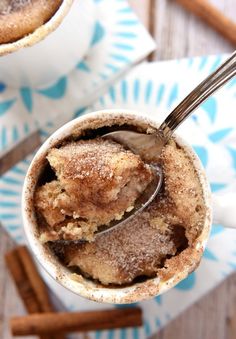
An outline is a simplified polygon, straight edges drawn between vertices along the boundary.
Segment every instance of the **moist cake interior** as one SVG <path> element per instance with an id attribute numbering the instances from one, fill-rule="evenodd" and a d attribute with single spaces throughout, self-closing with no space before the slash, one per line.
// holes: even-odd
<path id="1" fill-rule="evenodd" d="M 35 199 L 35 204 L 38 211 L 45 219 L 44 226 L 46 232 L 42 232 L 40 239 L 45 242 L 61 239 L 68 240 L 93 240 L 95 231 L 101 226 L 109 226 L 112 221 L 121 220 L 124 214 L 131 211 L 134 207 L 136 200 L 146 188 L 153 179 L 153 175 L 150 166 L 144 163 L 139 156 L 126 149 L 121 145 L 110 140 L 106 140 L 102 138 L 96 138 L 88 140 L 82 140 L 75 142 L 71 142 L 58 148 L 52 148 L 48 153 L 47 158 L 51 167 L 54 171 L 57 178 L 43 185 L 36 190 Z"/>
<path id="2" fill-rule="evenodd" d="M 97 235 L 94 241 L 81 243 L 67 243 L 62 241 L 41 239 L 59 259 L 65 265 L 70 268 L 72 273 L 85 277 L 109 287 L 124 286 L 146 279 L 167 274 L 167 270 L 173 273 L 176 269 L 177 262 L 184 257 L 186 261 L 190 255 L 196 239 L 201 233 L 206 213 L 201 183 L 194 167 L 193 162 L 184 149 L 182 148 L 172 139 L 165 147 L 162 154 L 161 161 L 164 173 L 164 182 L 161 192 L 149 206 L 141 213 L 120 227 L 102 235 Z M 110 131 L 122 129 L 136 130 L 146 132 L 128 124 L 105 127 L 85 130 L 77 140 L 74 135 L 55 146 L 59 149 L 65 147 L 71 143 L 75 143 L 79 140 L 92 140 Z M 52 184 L 56 178 L 55 173 L 46 161 L 45 167 L 38 181 L 38 189 L 47 183 Z M 45 219 L 39 209 L 36 208 L 38 222 L 39 238 L 45 229 L 42 225 L 45 224 Z M 37 194 L 35 194 L 35 205 L 37 206 Z"/>

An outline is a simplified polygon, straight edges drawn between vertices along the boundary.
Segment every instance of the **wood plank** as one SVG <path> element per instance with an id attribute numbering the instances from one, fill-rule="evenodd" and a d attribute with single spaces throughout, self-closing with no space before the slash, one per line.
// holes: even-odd
<path id="1" fill-rule="evenodd" d="M 144 25 L 147 29 L 149 28 L 150 16 L 149 14 L 151 2 L 154 0 L 129 0 L 129 3 L 131 7 L 132 7 L 139 18 Z"/>
<path id="2" fill-rule="evenodd" d="M 234 46 L 236 46 L 236 22 L 232 20 L 227 16 L 219 9 L 215 6 L 211 4 L 208 0 L 174 0 L 179 4 L 187 11 L 192 14 L 193 14 L 199 19 L 221 35 Z"/>
<path id="3" fill-rule="evenodd" d="M 163 329 L 161 332 L 153 336 L 152 339 L 209 339 L 235 339 L 235 332 L 232 332 L 232 327 L 236 322 L 236 273 L 234 273 L 206 296 L 201 299 L 194 305 L 180 315 Z"/>
<path id="4" fill-rule="evenodd" d="M 157 43 L 157 49 L 155 53 L 155 59 L 162 60 L 211 54 L 228 53 L 233 51 L 235 47 L 206 24 L 185 10 L 173 0 L 156 0 L 156 12 L 155 35 L 155 39 Z M 235 21 L 236 15 L 236 9 L 235 0 L 210 0 L 216 7 L 220 9 L 230 18 Z"/>
<path id="5" fill-rule="evenodd" d="M 21 160 L 23 159 L 41 145 L 41 140 L 40 135 L 38 131 L 35 131 L 17 144 L 14 144 L 9 147 L 3 152 L 0 153 L 0 176 L 10 169 L 11 168 Z"/>

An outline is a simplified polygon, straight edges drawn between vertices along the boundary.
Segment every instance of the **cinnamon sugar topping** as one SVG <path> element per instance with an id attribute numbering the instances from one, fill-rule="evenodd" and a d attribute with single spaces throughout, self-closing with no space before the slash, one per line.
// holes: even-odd
<path id="1" fill-rule="evenodd" d="M 125 212 L 132 209 L 138 196 L 143 192 L 152 179 L 152 173 L 148 165 L 143 163 L 140 157 L 124 149 L 121 145 L 114 142 L 97 138 L 93 140 L 74 142 L 69 143 L 63 147 L 51 149 L 48 154 L 48 160 L 51 166 L 55 171 L 57 179 L 38 188 L 35 195 L 36 206 L 38 210 L 43 216 L 49 227 L 47 231 L 48 237 L 42 239 L 50 239 L 50 231 L 57 231 L 57 238 L 77 240 L 83 238 L 89 240 L 93 240 L 93 235 L 99 226 L 108 225 L 110 221 L 115 219 L 120 220 Z"/>
<path id="2" fill-rule="evenodd" d="M 94 241 L 80 244 L 76 243 L 68 245 L 54 242 L 50 244 L 51 248 L 60 259 L 75 272 L 78 272 L 84 276 L 100 282 L 104 285 L 123 285 L 133 283 L 137 278 L 159 276 L 165 279 L 184 265 L 184 260 L 191 261 L 191 252 L 196 263 L 199 256 L 192 248 L 197 237 L 201 234 L 206 213 L 201 185 L 192 160 L 183 149 L 172 139 L 164 148 L 161 159 L 164 173 L 164 183 L 162 191 L 144 211 L 118 228 L 97 236 Z M 49 163 L 54 169 L 57 176 L 57 180 L 38 188 L 35 197 L 35 201 L 38 211 L 43 214 L 48 224 L 47 234 L 50 235 L 49 229 L 57 230 L 57 237 L 71 237 L 75 229 L 77 233 L 87 232 L 88 228 L 95 229 L 99 223 L 109 220 L 113 217 L 122 217 L 122 213 L 133 206 L 137 195 L 144 189 L 151 178 L 148 166 L 143 163 L 139 157 L 124 149 L 121 145 L 96 138 L 96 139 L 67 144 L 58 149 L 54 148 L 48 154 Z M 47 185 L 55 186 L 49 195 Z M 45 201 L 49 202 L 50 208 L 46 207 Z M 54 211 L 51 215 L 46 209 Z M 51 233 L 52 240 L 56 233 Z"/>

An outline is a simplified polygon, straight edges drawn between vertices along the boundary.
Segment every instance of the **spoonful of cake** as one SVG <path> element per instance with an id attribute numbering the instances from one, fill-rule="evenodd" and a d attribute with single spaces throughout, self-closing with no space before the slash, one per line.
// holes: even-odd
<path id="1" fill-rule="evenodd" d="M 203 81 L 189 94 L 183 99 L 180 103 L 167 117 L 156 132 L 152 134 L 145 134 L 124 130 L 120 130 L 109 133 L 103 136 L 103 138 L 110 139 L 121 144 L 134 153 L 139 155 L 144 162 L 152 163 L 153 159 L 157 159 L 160 158 L 162 150 L 165 145 L 182 122 L 193 113 L 194 110 L 218 89 L 236 75 L 236 50 L 218 69 L 211 74 Z M 160 165 L 155 167 L 157 179 L 152 181 L 152 186 L 149 185 L 149 197 L 146 191 L 142 192 L 146 200 L 144 205 L 139 205 L 138 212 L 140 212 L 153 200 L 160 190 L 162 177 L 162 170 Z M 124 214 L 124 217 L 121 221 L 116 223 L 115 227 L 119 227 L 126 219 Z M 128 217 L 132 217 L 132 211 Z M 133 211 L 137 213 L 137 208 Z"/>
<path id="2" fill-rule="evenodd" d="M 163 178 L 161 163 L 161 152 L 177 127 L 207 98 L 236 74 L 236 51 L 230 58 L 191 92 L 169 115 L 156 131 L 151 134 L 144 134 L 126 130 L 118 130 L 90 139 L 75 140 L 49 150 L 47 156 L 48 164 L 53 172 L 52 180 L 47 180 L 37 188 L 35 195 L 36 210 L 42 225 L 40 238 L 42 242 L 55 241 L 93 241 L 95 237 L 122 225 L 139 213 L 151 203 L 161 189 Z"/>
<path id="3" fill-rule="evenodd" d="M 104 138 L 111 139 L 123 145 L 136 154 L 139 154 L 143 160 L 149 162 L 153 159 L 159 157 L 164 146 L 172 136 L 174 132 L 186 118 L 190 116 L 193 112 L 196 109 L 209 97 L 218 89 L 236 75 L 236 50 L 218 69 L 211 74 L 203 81 L 189 94 L 183 99 L 177 107 L 173 109 L 171 113 L 169 114 L 156 132 L 152 134 L 145 134 L 124 130 L 114 131 L 103 136 Z"/>

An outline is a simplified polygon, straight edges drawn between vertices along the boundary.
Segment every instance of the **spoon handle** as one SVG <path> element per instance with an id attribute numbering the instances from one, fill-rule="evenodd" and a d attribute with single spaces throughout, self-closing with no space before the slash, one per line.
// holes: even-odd
<path id="1" fill-rule="evenodd" d="M 212 94 L 232 78 L 236 75 L 236 51 L 234 51 L 230 58 L 225 61 L 216 71 L 211 74 L 202 82 L 181 102 L 167 117 L 160 127 L 158 133 L 160 132 L 166 141 L 171 137 L 174 131 L 194 110 Z"/>

